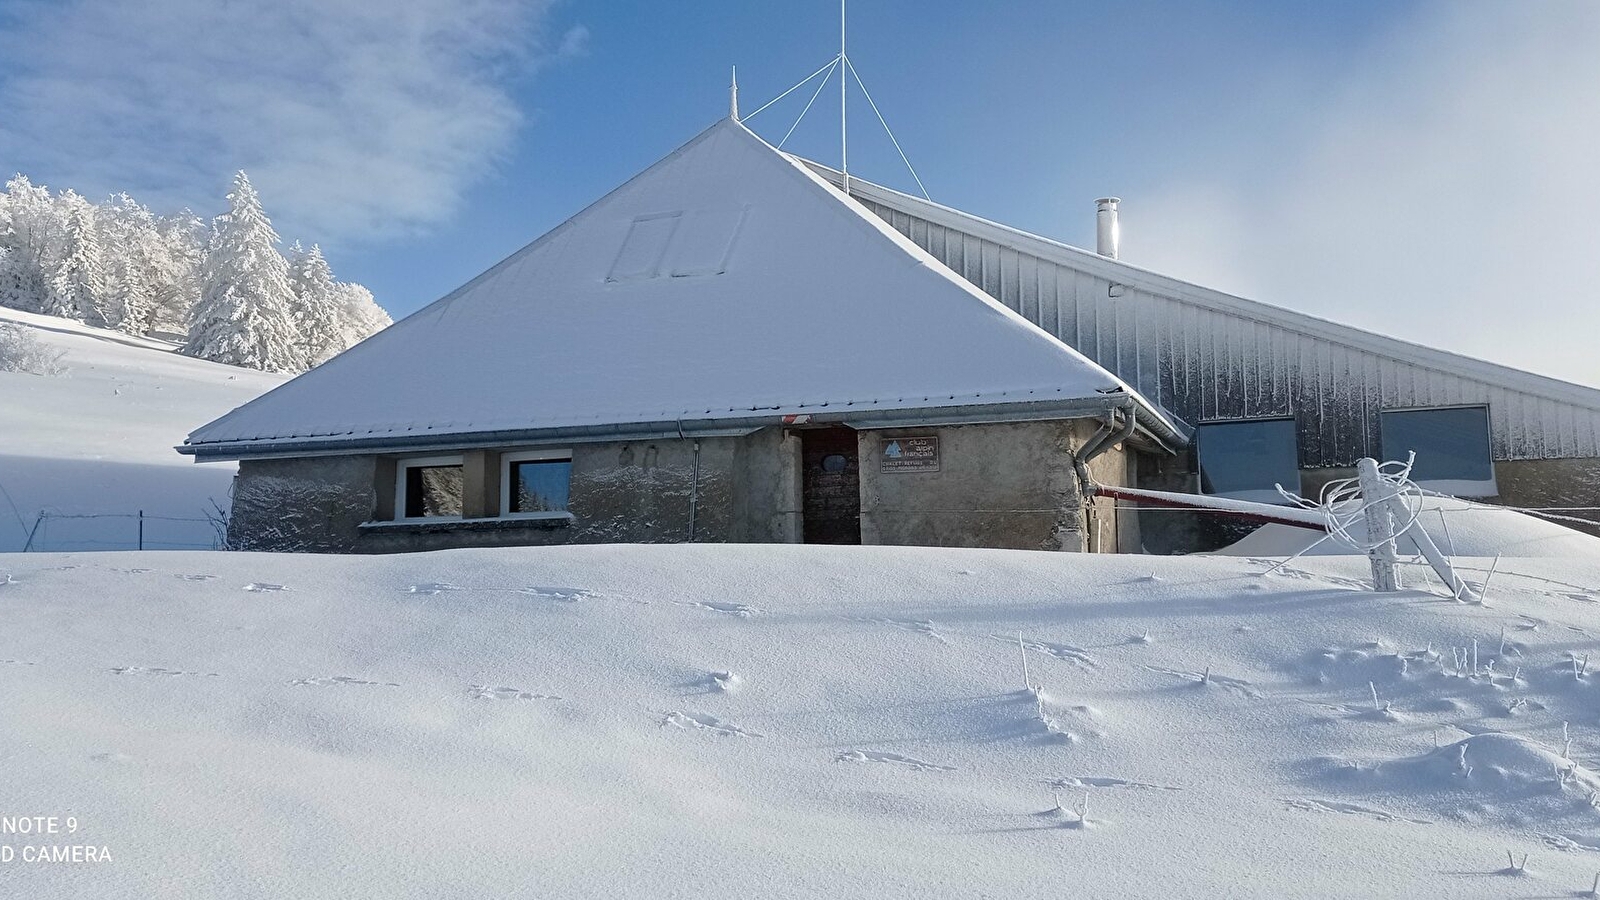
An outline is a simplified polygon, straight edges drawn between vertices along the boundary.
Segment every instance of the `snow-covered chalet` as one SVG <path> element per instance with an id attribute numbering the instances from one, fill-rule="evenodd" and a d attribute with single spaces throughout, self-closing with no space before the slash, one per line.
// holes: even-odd
<path id="1" fill-rule="evenodd" d="M 191 434 L 179 450 L 200 460 L 239 460 L 229 542 L 245 549 L 376 551 L 579 542 L 666 541 L 815 542 L 1161 552 L 1201 549 L 1227 538 L 1213 517 L 1170 510 L 1139 514 L 1092 491 L 1092 484 L 1190 491 L 1271 502 L 1279 484 L 1310 494 L 1367 455 L 1396 460 L 1415 450 L 1422 486 L 1522 506 L 1600 506 L 1600 391 L 1356 329 L 1161 276 L 1100 252 L 1080 250 L 861 180 L 779 151 L 728 118 L 462 288 L 332 360 Z"/>
<path id="2" fill-rule="evenodd" d="M 192 433 L 179 450 L 200 460 L 237 459 L 229 545 L 249 549 L 371 552 L 549 543 L 704 541 L 852 543 L 1097 550 L 1138 549 L 1135 517 L 1084 497 L 1087 482 L 1132 485 L 1140 466 L 1182 451 L 1188 434 L 1124 381 L 977 288 L 795 158 L 782 154 L 732 118 L 720 122 L 580 213 L 453 293 L 333 359 Z"/>

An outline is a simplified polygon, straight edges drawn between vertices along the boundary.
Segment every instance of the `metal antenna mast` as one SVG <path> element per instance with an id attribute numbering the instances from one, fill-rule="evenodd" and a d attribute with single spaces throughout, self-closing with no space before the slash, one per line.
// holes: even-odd
<path id="1" fill-rule="evenodd" d="M 843 66 L 848 64 L 845 48 L 846 25 L 845 6 L 846 0 L 840 0 L 840 50 L 841 70 L 840 87 L 841 109 L 841 169 L 844 193 L 848 196 L 850 188 L 850 178 L 848 168 L 848 155 L 846 109 L 847 80 Z"/>

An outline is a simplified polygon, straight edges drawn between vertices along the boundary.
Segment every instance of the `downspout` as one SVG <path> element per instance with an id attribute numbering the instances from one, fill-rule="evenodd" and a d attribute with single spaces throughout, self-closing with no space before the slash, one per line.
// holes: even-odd
<path id="1" fill-rule="evenodd" d="M 1089 552 L 1100 552 L 1098 521 L 1098 511 L 1095 505 L 1096 488 L 1088 467 L 1089 463 L 1104 452 L 1121 443 L 1132 435 L 1137 426 L 1136 408 L 1131 403 L 1122 408 L 1126 419 L 1119 427 L 1116 423 L 1116 408 L 1110 410 L 1105 423 L 1074 456 L 1074 467 L 1079 480 L 1080 493 L 1085 505 L 1087 534 L 1086 541 Z"/>
<path id="2" fill-rule="evenodd" d="M 700 478 L 700 442 L 697 437 L 692 443 L 692 471 L 691 490 L 688 513 L 688 542 L 696 542 L 696 526 L 698 498 L 698 485 Z M 677 423 L 679 440 L 687 439 L 683 429 L 683 424 L 681 418 Z"/>

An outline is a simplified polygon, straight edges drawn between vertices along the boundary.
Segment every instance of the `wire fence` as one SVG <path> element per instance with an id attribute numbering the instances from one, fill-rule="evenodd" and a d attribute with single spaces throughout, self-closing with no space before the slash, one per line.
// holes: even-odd
<path id="1" fill-rule="evenodd" d="M 79 550 L 218 550 L 226 547 L 226 519 L 220 515 L 191 517 L 153 514 L 140 510 L 133 513 L 70 514 L 42 511 L 35 517 L 22 552 L 59 552 Z"/>

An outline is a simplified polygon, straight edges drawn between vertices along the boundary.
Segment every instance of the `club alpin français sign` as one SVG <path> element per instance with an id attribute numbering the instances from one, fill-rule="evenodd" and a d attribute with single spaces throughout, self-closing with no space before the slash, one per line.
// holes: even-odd
<path id="1" fill-rule="evenodd" d="M 936 436 L 904 437 L 889 439 L 884 445 L 881 460 L 881 473 L 913 473 L 936 472 L 940 471 L 939 442 Z"/>

